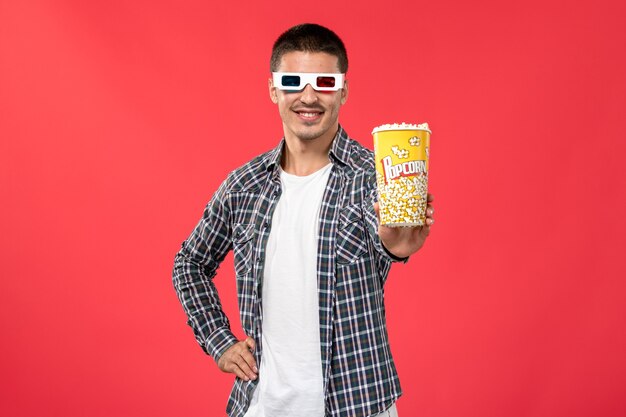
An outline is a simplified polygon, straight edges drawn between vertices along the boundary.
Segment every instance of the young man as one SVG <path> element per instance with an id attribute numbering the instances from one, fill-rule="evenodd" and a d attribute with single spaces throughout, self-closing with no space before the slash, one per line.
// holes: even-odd
<path id="1" fill-rule="evenodd" d="M 334 32 L 318 25 L 306 24 L 293 27 L 281 35 L 273 46 L 269 97 L 277 105 L 283 123 L 284 137 L 277 147 L 233 171 L 214 194 L 201 219 L 176 256 L 173 275 L 175 288 L 200 346 L 215 359 L 220 369 L 237 375 L 226 409 L 230 417 L 299 417 L 396 415 L 395 402 L 402 393 L 387 339 L 383 289 L 392 261 L 405 261 L 423 245 L 433 222 L 433 208 L 428 204 L 426 226 L 411 228 L 390 228 L 378 225 L 374 154 L 349 137 L 338 122 L 339 110 L 348 97 L 347 56 L 343 43 Z M 212 280 L 220 263 L 232 248 L 234 255 L 240 316 L 246 339 L 239 341 L 232 333 Z"/>

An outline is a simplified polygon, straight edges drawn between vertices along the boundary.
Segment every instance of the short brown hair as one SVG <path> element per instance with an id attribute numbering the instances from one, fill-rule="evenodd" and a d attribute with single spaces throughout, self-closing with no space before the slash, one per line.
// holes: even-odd
<path id="1" fill-rule="evenodd" d="M 341 73 L 346 73 L 348 69 L 348 61 L 347 54 L 343 41 L 332 31 L 318 24 L 306 23 L 292 27 L 279 36 L 273 46 L 270 62 L 270 71 L 277 72 L 282 57 L 285 53 L 297 51 L 306 52 L 323 52 L 337 57 L 339 69 Z"/>

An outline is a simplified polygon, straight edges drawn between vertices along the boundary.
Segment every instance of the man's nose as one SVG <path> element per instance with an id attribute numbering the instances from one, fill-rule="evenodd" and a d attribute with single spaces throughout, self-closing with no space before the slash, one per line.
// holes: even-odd
<path id="1" fill-rule="evenodd" d="M 307 104 L 315 103 L 318 100 L 317 95 L 311 84 L 307 84 L 304 88 L 301 94 L 300 101 Z"/>

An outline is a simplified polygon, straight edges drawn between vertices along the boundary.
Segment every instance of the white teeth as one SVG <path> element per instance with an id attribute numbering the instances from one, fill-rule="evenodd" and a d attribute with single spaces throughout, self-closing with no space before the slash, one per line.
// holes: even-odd
<path id="1" fill-rule="evenodd" d="M 318 115 L 320 113 L 305 113 L 304 112 L 300 113 L 302 116 L 307 117 L 314 117 Z"/>

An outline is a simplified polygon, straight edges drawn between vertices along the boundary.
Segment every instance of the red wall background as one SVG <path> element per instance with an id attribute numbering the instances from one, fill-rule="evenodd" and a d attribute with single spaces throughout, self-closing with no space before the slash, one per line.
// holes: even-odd
<path id="1" fill-rule="evenodd" d="M 624 171 L 626 90 L 626 9 L 621 1 L 398 1 L 362 3 L 276 1 L 272 2 L 144 1 L 40 1 L 0 0 L 0 255 L 2 262 L 0 373 L 0 416 L 221 416 L 232 382 L 195 343 L 171 284 L 172 258 L 201 215 L 204 205 L 229 171 L 276 144 L 282 134 L 279 116 L 267 93 L 268 63 L 272 41 L 289 26 L 310 20 L 329 26 L 345 39 L 350 58 L 350 97 L 339 119 L 349 133 L 370 148 L 372 127 L 393 121 L 429 122 L 432 128 L 431 191 L 436 195 L 436 223 L 426 247 L 407 264 L 393 267 L 386 293 L 390 337 L 405 394 L 398 403 L 400 416 L 533 416 L 626 416 L 625 200 L 626 176 Z M 240 337 L 231 256 L 215 278 L 225 306 Z"/>

